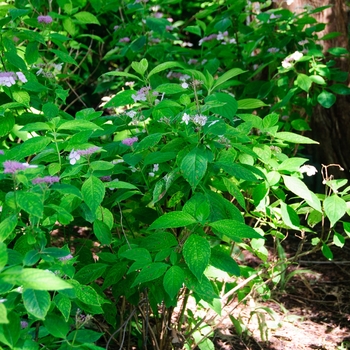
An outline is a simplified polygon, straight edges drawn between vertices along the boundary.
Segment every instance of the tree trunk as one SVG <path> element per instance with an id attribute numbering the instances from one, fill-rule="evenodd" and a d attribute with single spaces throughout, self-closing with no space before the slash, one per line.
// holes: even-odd
<path id="1" fill-rule="evenodd" d="M 312 147 L 311 151 L 311 155 L 315 163 L 326 165 L 333 164 L 338 164 L 346 171 L 340 172 L 338 167 L 331 167 L 329 172 L 337 178 L 350 178 L 350 97 L 337 95 L 337 101 L 329 110 L 317 105 L 311 119 L 311 125 L 312 131 L 310 137 L 319 142 L 321 146 Z M 343 34 L 336 38 L 330 40 L 320 41 L 326 55 L 327 50 L 332 47 L 342 47 L 349 50 L 348 33 L 348 16 L 349 6 L 345 4 L 345 0 L 310 0 L 307 2 L 315 7 L 328 5 L 332 5 L 332 7 L 314 15 L 318 22 L 326 24 L 325 30 L 318 33 L 319 39 L 329 32 L 339 32 Z M 305 0 L 295 0 L 293 4 L 286 7 L 292 11 L 298 13 L 302 11 L 305 4 Z M 337 64 L 340 69 L 347 72 L 350 72 L 350 64 L 349 57 L 338 60 Z M 348 78 L 347 85 L 350 82 Z"/>

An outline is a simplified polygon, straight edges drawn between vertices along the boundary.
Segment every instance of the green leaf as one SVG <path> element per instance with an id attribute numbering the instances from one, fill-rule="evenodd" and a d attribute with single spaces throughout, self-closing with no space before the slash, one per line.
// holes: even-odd
<path id="1" fill-rule="evenodd" d="M 12 130 L 15 124 L 15 119 L 12 114 L 9 113 L 4 115 L 6 116 L 0 117 L 0 137 L 3 137 L 8 135 Z"/>
<path id="2" fill-rule="evenodd" d="M 310 90 L 312 83 L 312 81 L 307 75 L 299 73 L 297 78 L 296 81 L 297 86 L 298 86 L 303 90 L 306 92 L 307 92 Z"/>
<path id="3" fill-rule="evenodd" d="M 157 74 L 167 69 L 178 67 L 182 68 L 184 66 L 182 63 L 178 62 L 165 62 L 158 65 L 150 71 L 147 78 L 149 79 L 149 78 L 155 74 Z"/>
<path id="4" fill-rule="evenodd" d="M 103 182 L 96 177 L 94 176 L 90 176 L 84 183 L 81 189 L 82 194 L 85 202 L 90 209 L 92 213 L 95 213 L 97 209 L 103 201 L 105 193 L 105 186 Z"/>
<path id="5" fill-rule="evenodd" d="M 167 213 L 157 219 L 153 222 L 149 228 L 152 229 L 177 228 L 187 226 L 193 224 L 197 222 L 195 218 L 194 218 L 190 215 L 184 212 L 178 211 L 174 211 Z"/>
<path id="6" fill-rule="evenodd" d="M 70 316 L 71 306 L 71 302 L 69 298 L 61 294 L 59 294 L 54 297 L 54 301 L 58 310 L 60 311 L 64 318 L 66 322 L 69 320 Z"/>
<path id="7" fill-rule="evenodd" d="M 75 14 L 74 15 L 75 18 L 82 23 L 87 24 L 95 24 L 100 25 L 100 23 L 97 18 L 97 17 L 90 13 L 91 12 L 82 11 Z"/>
<path id="8" fill-rule="evenodd" d="M 27 71 L 27 66 L 24 60 L 14 51 L 10 51 L 6 52 L 3 52 L 7 62 L 12 63 L 10 64 L 18 68 L 22 71 Z"/>
<path id="9" fill-rule="evenodd" d="M 49 310 L 51 302 L 50 295 L 46 290 L 41 290 L 25 289 L 22 294 L 23 303 L 28 313 L 39 319 L 44 320 L 46 315 Z"/>
<path id="10" fill-rule="evenodd" d="M 107 225 L 107 224 L 100 220 L 95 220 L 93 224 L 93 231 L 95 235 L 99 241 L 102 245 L 107 245 L 111 244 L 112 240 L 112 236 L 110 228 Z"/>
<path id="11" fill-rule="evenodd" d="M 2 303 L 0 303 L 0 327 L 2 323 L 3 324 L 8 324 L 9 322 L 7 315 L 7 311 L 6 306 Z M 0 340 L 1 342 L 1 338 L 0 336 Z"/>
<path id="12" fill-rule="evenodd" d="M 344 55 L 348 55 L 349 53 L 350 52 L 346 49 L 342 47 L 333 47 L 329 49 L 328 48 L 328 52 L 335 56 L 340 57 L 338 56 Z"/>
<path id="13" fill-rule="evenodd" d="M 44 325 L 47 330 L 49 334 L 55 337 L 65 339 L 68 332 L 69 332 L 70 328 L 69 324 L 67 323 L 63 317 L 54 314 L 50 314 L 48 315 L 47 315 L 44 321 Z"/>
<path id="14" fill-rule="evenodd" d="M 174 299 L 177 294 L 182 287 L 184 280 L 185 276 L 183 271 L 180 267 L 176 266 L 171 266 L 168 270 L 164 276 L 163 282 L 164 290 L 167 292 L 171 299 Z"/>
<path id="15" fill-rule="evenodd" d="M 47 270 L 43 270 L 36 268 L 22 268 L 17 266 L 8 269 L 2 272 L 0 276 L 0 280 L 12 284 L 18 285 L 28 289 L 41 290 L 57 290 L 68 289 L 72 287 L 65 281 L 56 276 L 53 272 Z"/>
<path id="16" fill-rule="evenodd" d="M 137 144 L 135 148 L 135 152 L 140 152 L 151 148 L 158 144 L 162 137 L 162 134 L 160 133 L 155 133 L 147 136 L 138 143 Z"/>
<path id="17" fill-rule="evenodd" d="M 16 227 L 18 222 L 17 217 L 17 215 L 12 215 L 3 220 L 0 224 L 0 242 L 2 242 L 6 240 L 7 238 L 13 231 Z"/>
<path id="18" fill-rule="evenodd" d="M 29 156 L 33 156 L 33 155 L 38 153 L 45 149 L 45 148 L 51 141 L 52 140 L 48 137 L 34 137 L 27 140 L 23 143 L 17 146 L 11 148 L 7 153 L 7 155 L 8 159 L 15 160 L 21 160 L 26 157 Z"/>
<path id="19" fill-rule="evenodd" d="M 131 287 L 132 288 L 138 285 L 139 284 L 151 281 L 156 279 L 163 275 L 167 269 L 169 265 L 160 262 L 156 262 L 148 265 L 143 268 L 137 276 Z"/>
<path id="20" fill-rule="evenodd" d="M 49 49 L 49 51 L 53 52 L 60 60 L 60 61 L 71 64 L 78 65 L 78 64 L 68 53 L 55 49 Z"/>
<path id="21" fill-rule="evenodd" d="M 102 288 L 103 290 L 109 287 L 118 283 L 123 277 L 127 271 L 128 263 L 130 262 L 126 261 L 122 262 L 119 261 L 118 263 L 114 265 L 109 268 L 107 274 L 105 275 L 104 282 Z"/>
<path id="22" fill-rule="evenodd" d="M 336 96 L 330 92 L 324 91 L 317 96 L 317 101 L 325 108 L 329 108 L 333 106 L 333 105 L 336 101 Z"/>
<path id="23" fill-rule="evenodd" d="M 321 85 L 325 85 L 327 84 L 323 77 L 322 77 L 318 75 L 312 75 L 309 77 L 311 81 L 317 84 Z"/>
<path id="24" fill-rule="evenodd" d="M 310 191 L 303 181 L 295 177 L 294 177 L 283 175 L 283 179 L 285 184 L 289 191 L 290 191 L 306 201 L 309 205 L 315 209 L 320 212 L 322 212 L 320 200 L 317 198 L 315 194 Z"/>
<path id="25" fill-rule="evenodd" d="M 57 105 L 51 102 L 46 102 L 42 107 L 43 112 L 46 117 L 50 119 L 52 119 L 56 117 L 59 113 L 59 110 Z"/>
<path id="26" fill-rule="evenodd" d="M 145 248 L 150 252 L 162 250 L 166 250 L 166 249 L 174 247 L 178 245 L 178 242 L 174 235 L 169 232 L 158 232 L 153 234 L 152 234 L 144 238 L 141 243 L 141 246 Z"/>
<path id="27" fill-rule="evenodd" d="M 205 152 L 198 148 L 194 148 L 191 152 L 186 155 L 183 159 L 180 167 L 183 173 L 183 177 L 188 181 L 192 188 L 194 190 L 200 182 L 206 173 L 208 160 Z"/>
<path id="28" fill-rule="evenodd" d="M 128 183 L 129 182 L 119 181 L 113 181 L 105 183 L 105 187 L 109 188 L 126 189 L 138 189 L 137 187 L 132 184 Z"/>
<path id="29" fill-rule="evenodd" d="M 225 104 L 222 106 L 216 107 L 212 107 L 211 110 L 212 112 L 222 116 L 229 119 L 229 120 L 233 120 L 238 108 L 238 104 L 235 98 L 232 96 L 228 94 L 224 93 L 215 93 L 213 94 L 208 96 L 205 100 L 205 102 L 213 101 L 214 102 L 216 101 Z"/>
<path id="30" fill-rule="evenodd" d="M 94 306 L 100 306 L 99 298 L 97 293 L 91 286 L 83 285 L 82 285 L 78 282 L 74 280 L 69 280 L 69 284 L 73 286 L 76 296 L 79 300 L 86 304 Z"/>
<path id="31" fill-rule="evenodd" d="M 59 126 L 57 130 L 70 130 L 74 131 L 93 130 L 103 130 L 102 128 L 95 124 L 89 121 L 81 119 L 76 119 L 74 120 L 66 121 Z"/>
<path id="32" fill-rule="evenodd" d="M 262 107 L 269 106 L 266 104 L 259 99 L 247 98 L 249 99 L 244 99 L 237 101 L 238 103 L 238 109 L 254 109 Z"/>
<path id="33" fill-rule="evenodd" d="M 148 154 L 144 159 L 144 163 L 145 165 L 154 164 L 163 163 L 176 158 L 177 154 L 176 152 L 168 152 L 156 151 L 158 152 L 153 152 Z"/>
<path id="34" fill-rule="evenodd" d="M 155 90 L 160 93 L 171 94 L 175 94 L 184 92 L 185 90 L 180 84 L 172 83 L 165 83 L 167 84 L 162 84 L 156 87 Z"/>
<path id="35" fill-rule="evenodd" d="M 132 68 L 139 74 L 143 76 L 146 71 L 148 67 L 148 61 L 144 58 L 139 62 L 135 62 L 135 61 L 131 63 Z"/>
<path id="36" fill-rule="evenodd" d="M 300 230 L 300 222 L 298 214 L 295 211 L 292 207 L 288 205 L 283 202 L 281 202 L 281 212 L 283 223 L 289 227 L 294 229 L 296 230 Z"/>
<path id="37" fill-rule="evenodd" d="M 196 218 L 199 222 L 204 223 L 208 218 L 210 214 L 210 204 L 207 197 L 204 194 L 200 193 L 196 193 L 195 195 L 188 200 L 185 204 L 183 208 L 183 212 L 185 212 Z"/>
<path id="38" fill-rule="evenodd" d="M 245 200 L 244 196 L 243 195 L 237 185 L 230 180 L 226 178 L 223 178 L 223 181 L 226 188 L 229 193 L 236 199 L 240 206 L 244 209 L 246 209 Z"/>
<path id="39" fill-rule="evenodd" d="M 76 273 L 74 277 L 79 283 L 84 284 L 88 284 L 96 280 L 102 276 L 108 265 L 107 264 L 97 263 L 92 263 L 94 264 L 89 264 L 85 266 L 84 266 Z"/>
<path id="40" fill-rule="evenodd" d="M 199 36 L 202 36 L 201 32 L 201 28 L 198 26 L 188 26 L 184 28 L 183 29 L 183 30 L 188 32 L 191 33 L 195 34 Z"/>
<path id="41" fill-rule="evenodd" d="M 20 208 L 28 213 L 28 214 L 41 218 L 43 217 L 43 212 L 44 208 L 42 200 L 42 196 L 38 194 L 25 191 L 16 191 L 16 199 L 17 203 Z"/>
<path id="42" fill-rule="evenodd" d="M 298 144 L 319 144 L 319 143 L 309 138 L 295 133 L 287 132 L 278 132 L 275 134 L 275 138 L 285 141 Z"/>
<path id="43" fill-rule="evenodd" d="M 92 330 L 86 329 L 79 329 L 81 330 L 76 330 L 70 333 L 67 338 L 68 340 L 80 343 L 84 345 L 85 346 L 78 346 L 84 349 L 101 350 L 101 347 L 99 347 L 92 344 L 99 339 L 100 339 L 103 334 L 104 333 L 99 333 Z"/>
<path id="44" fill-rule="evenodd" d="M 257 233 L 254 229 L 245 224 L 235 220 L 225 219 L 226 220 L 221 220 L 214 222 L 208 225 L 220 234 L 226 236 L 234 241 L 239 242 L 243 239 L 250 238 L 261 238 L 261 235 Z"/>
<path id="45" fill-rule="evenodd" d="M 238 68 L 234 68 L 226 72 L 221 76 L 217 79 L 212 89 L 213 90 L 217 89 L 220 85 L 232 78 L 243 73 L 248 72 Z"/>
<path id="46" fill-rule="evenodd" d="M 329 89 L 333 92 L 337 94 L 344 95 L 349 95 L 350 93 L 350 88 L 347 86 L 343 84 L 335 84 L 330 86 L 329 85 Z"/>
<path id="47" fill-rule="evenodd" d="M 295 157 L 291 158 L 288 158 L 283 161 L 277 168 L 279 171 L 284 170 L 291 172 L 295 172 L 299 170 L 299 168 L 308 160 L 304 158 Z"/>
<path id="48" fill-rule="evenodd" d="M 240 179 L 248 181 L 257 181 L 257 178 L 252 171 L 248 169 L 244 166 L 243 165 L 231 162 L 232 163 L 226 163 L 228 162 L 223 163 L 219 160 L 217 163 L 218 167 L 219 166 L 230 175 L 235 177 L 238 179 Z"/>
<path id="49" fill-rule="evenodd" d="M 219 297 L 215 292 L 212 285 L 209 280 L 204 274 L 200 282 L 190 271 L 185 271 L 185 284 L 189 290 L 193 290 L 200 298 L 207 302 L 212 303 L 213 299 L 215 298 L 219 298 Z"/>
<path id="50" fill-rule="evenodd" d="M 183 247 L 183 255 L 186 263 L 190 270 L 196 277 L 200 282 L 202 277 L 203 273 L 207 266 L 208 266 L 211 254 L 210 244 L 206 239 L 196 234 L 192 234 L 186 241 Z"/>
<path id="51" fill-rule="evenodd" d="M 333 258 L 333 254 L 331 250 L 327 245 L 323 243 L 321 250 L 323 254 L 328 260 L 332 260 Z"/>
<path id="52" fill-rule="evenodd" d="M 119 254 L 122 257 L 124 257 L 130 260 L 141 261 L 147 262 L 145 264 L 145 265 L 151 262 L 152 262 L 152 258 L 148 250 L 144 248 L 132 248 L 127 250 L 126 250 Z"/>
<path id="53" fill-rule="evenodd" d="M 131 79 L 135 79 L 140 81 L 143 80 L 139 77 L 133 74 L 121 71 L 113 71 L 103 74 L 103 76 L 117 76 L 126 77 Z M 136 93 L 132 90 L 129 90 L 133 93 Z M 127 89 L 126 91 L 128 91 Z"/>
<path id="54" fill-rule="evenodd" d="M 20 103 L 24 105 L 24 106 L 29 108 L 30 106 L 30 96 L 27 91 L 21 90 L 17 90 L 19 91 L 13 91 L 12 94 L 13 98 L 15 101 Z"/>
<path id="55" fill-rule="evenodd" d="M 332 227 L 346 214 L 347 208 L 347 203 L 341 198 L 338 195 L 334 194 L 325 199 L 323 204 L 325 213 L 330 221 L 330 227 Z"/>
<path id="56" fill-rule="evenodd" d="M 240 276 L 240 270 L 239 266 L 236 262 L 230 255 L 229 251 L 225 250 L 224 247 L 220 246 L 215 246 L 211 251 L 210 264 L 216 268 L 236 276 Z"/>
<path id="57" fill-rule="evenodd" d="M 109 108 L 114 107 L 114 108 L 128 105 L 133 104 L 135 103 L 131 96 L 137 93 L 133 90 L 125 90 L 112 97 L 104 106 L 104 108 Z"/>
<path id="58" fill-rule="evenodd" d="M 38 131 L 49 130 L 50 128 L 48 124 L 47 123 L 39 122 L 33 122 L 35 123 L 30 123 L 21 128 L 20 131 L 27 131 L 31 132 L 34 131 Z"/>
<path id="59" fill-rule="evenodd" d="M 114 166 L 111 162 L 103 161 L 93 161 L 95 162 L 91 162 L 90 165 L 91 169 L 95 171 L 103 171 L 112 169 Z"/>
<path id="60" fill-rule="evenodd" d="M 8 257 L 7 248 L 6 244 L 0 242 L 0 271 L 5 267 L 8 261 Z M 1 322 L 1 315 L 0 317 L 0 324 Z M 0 304 L 1 306 L 1 302 Z"/>
<path id="61" fill-rule="evenodd" d="M 11 349 L 15 349 L 15 346 L 21 334 L 20 319 L 17 312 L 13 311 L 8 313 L 8 324 L 0 324 L 0 342 L 7 345 Z"/>

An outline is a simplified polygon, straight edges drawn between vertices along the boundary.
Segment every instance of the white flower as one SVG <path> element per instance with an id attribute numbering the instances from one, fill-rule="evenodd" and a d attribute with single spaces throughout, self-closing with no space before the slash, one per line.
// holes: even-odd
<path id="1" fill-rule="evenodd" d="M 181 87 L 185 89 L 187 89 L 189 87 L 188 83 L 185 82 L 181 84 Z"/>
<path id="2" fill-rule="evenodd" d="M 126 111 L 126 115 L 131 118 L 134 118 L 136 115 L 138 113 L 132 110 L 127 112 Z"/>
<path id="3" fill-rule="evenodd" d="M 276 53 L 280 50 L 277 48 L 273 47 L 266 50 L 270 53 Z"/>
<path id="4" fill-rule="evenodd" d="M 18 78 L 21 82 L 26 83 L 27 81 L 27 80 L 23 73 L 21 72 L 16 72 L 16 74 Z"/>
<path id="5" fill-rule="evenodd" d="M 317 170 L 314 166 L 310 165 L 304 165 L 299 168 L 300 173 L 306 173 L 307 176 L 311 176 L 315 175 L 318 171 Z"/>
<path id="6" fill-rule="evenodd" d="M 292 66 L 292 65 L 289 61 L 285 59 L 285 60 L 282 61 L 282 67 L 286 69 L 291 68 Z"/>
<path id="7" fill-rule="evenodd" d="M 154 164 L 153 167 L 153 172 L 157 172 L 159 169 L 159 164 Z"/>
<path id="8" fill-rule="evenodd" d="M 303 56 L 304 55 L 300 52 L 296 51 L 291 55 L 290 54 L 290 58 L 296 61 L 300 60 Z"/>
<path id="9" fill-rule="evenodd" d="M 154 177 L 155 175 L 155 173 L 153 172 L 151 172 L 148 174 L 150 177 Z"/>
<path id="10" fill-rule="evenodd" d="M 306 39 L 305 40 L 299 41 L 298 44 L 302 46 L 310 42 Z"/>
<path id="11" fill-rule="evenodd" d="M 193 119 L 193 120 L 195 123 L 200 125 L 203 126 L 205 125 L 207 121 L 207 117 L 202 115 L 197 114 Z"/>
<path id="12" fill-rule="evenodd" d="M 185 112 L 182 118 L 182 122 L 184 122 L 187 126 L 188 124 L 191 119 L 190 115 L 189 115 L 186 113 Z"/>
<path id="13" fill-rule="evenodd" d="M 76 163 L 80 158 L 80 154 L 73 149 L 70 153 L 69 156 L 70 164 L 72 165 L 76 164 Z"/>

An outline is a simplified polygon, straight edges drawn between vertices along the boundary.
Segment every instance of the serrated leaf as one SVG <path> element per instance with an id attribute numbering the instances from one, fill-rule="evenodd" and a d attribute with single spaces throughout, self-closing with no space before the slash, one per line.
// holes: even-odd
<path id="1" fill-rule="evenodd" d="M 233 120 L 238 108 L 238 104 L 235 98 L 232 96 L 228 94 L 224 93 L 214 93 L 216 94 L 209 95 L 205 100 L 205 102 L 210 102 L 208 101 L 223 103 L 225 104 L 222 106 L 216 107 L 212 107 L 211 110 L 212 112 L 220 115 L 231 120 Z"/>
<path id="2" fill-rule="evenodd" d="M 140 261 L 139 260 L 149 263 L 152 262 L 152 258 L 148 250 L 144 248 L 131 248 L 133 249 L 129 249 L 121 253 L 120 254 L 121 257 L 124 257 L 130 260 Z"/>
<path id="3" fill-rule="evenodd" d="M 169 94 L 175 94 L 184 92 L 185 90 L 180 84 L 172 83 L 165 83 L 167 84 L 162 84 L 156 87 L 155 90 L 160 93 Z"/>
<path id="4" fill-rule="evenodd" d="M 80 119 L 76 119 L 74 120 L 66 121 L 59 126 L 57 130 L 71 130 L 75 131 L 92 130 L 103 130 L 102 128 L 95 124 L 89 121 Z"/>
<path id="5" fill-rule="evenodd" d="M 69 280 L 69 282 L 73 287 L 77 298 L 82 302 L 88 305 L 99 306 L 101 305 L 99 301 L 99 298 L 97 292 L 90 286 L 82 285 L 78 282 L 74 280 Z"/>
<path id="6" fill-rule="evenodd" d="M 186 263 L 190 270 L 196 277 L 200 282 L 202 277 L 203 273 L 207 266 L 208 266 L 211 254 L 210 244 L 206 239 L 196 234 L 192 234 L 186 241 L 183 247 L 183 255 Z"/>
<path id="7" fill-rule="evenodd" d="M 165 214 L 154 221 L 149 228 L 152 229 L 177 228 L 187 226 L 193 224 L 197 222 L 196 219 L 187 213 L 178 211 L 174 211 L 166 214 Z"/>
<path id="8" fill-rule="evenodd" d="M 132 288 L 138 285 L 139 284 L 151 281 L 156 279 L 163 275 L 169 266 L 169 265 L 160 262 L 156 262 L 148 265 L 143 268 L 137 276 L 131 287 Z"/>
<path id="9" fill-rule="evenodd" d="M 56 305 L 56 306 L 63 316 L 66 322 L 69 320 L 70 316 L 71 306 L 71 302 L 69 298 L 61 294 L 59 294 L 55 296 L 54 301 Z"/>
<path id="10" fill-rule="evenodd" d="M 158 232 L 145 237 L 142 241 L 141 246 L 145 248 L 150 252 L 162 250 L 177 246 L 178 242 L 174 235 L 169 232 Z"/>
<path id="11" fill-rule="evenodd" d="M 275 134 L 275 138 L 283 140 L 289 142 L 299 144 L 319 144 L 319 143 L 307 137 L 297 134 L 289 132 L 278 132 Z"/>
<path id="12" fill-rule="evenodd" d="M 74 278 L 79 282 L 82 284 L 88 284 L 96 280 L 100 277 L 102 276 L 108 265 L 107 264 L 97 263 L 92 263 L 94 264 L 89 264 L 85 266 L 84 266 L 75 274 Z"/>
<path id="13" fill-rule="evenodd" d="M 13 115 L 9 113 L 9 114 L 6 115 L 2 117 L 0 117 L 0 137 L 3 137 L 8 135 L 12 130 L 15 124 L 15 119 Z"/>
<path id="14" fill-rule="evenodd" d="M 149 79 L 149 78 L 155 74 L 159 73 L 167 69 L 178 67 L 182 68 L 184 66 L 182 63 L 178 62 L 165 62 L 158 65 L 150 71 L 147 78 Z"/>
<path id="15" fill-rule="evenodd" d="M 23 303 L 28 313 L 39 319 L 44 320 L 50 307 L 51 302 L 50 295 L 47 291 L 41 290 L 25 289 L 22 294 Z"/>
<path id="16" fill-rule="evenodd" d="M 74 15 L 75 18 L 82 23 L 87 24 L 95 24 L 100 25 L 100 23 L 96 16 L 95 16 L 89 12 L 83 11 L 82 11 L 75 14 Z"/>
<path id="17" fill-rule="evenodd" d="M 185 271 L 185 284 L 189 290 L 193 290 L 200 298 L 207 302 L 212 303 L 213 299 L 218 298 L 220 297 L 215 293 L 215 292 L 212 285 L 209 280 L 204 274 L 200 282 L 190 271 Z"/>
<path id="18" fill-rule="evenodd" d="M 160 133 L 155 133 L 147 136 L 138 143 L 137 144 L 135 148 L 135 152 L 140 152 L 151 148 L 158 144 L 162 137 L 162 134 Z"/>
<path id="19" fill-rule="evenodd" d="M 18 222 L 17 217 L 17 215 L 13 215 L 4 219 L 0 224 L 0 242 L 1 242 L 5 241 L 7 237 L 11 234 L 16 227 Z"/>
<path id="20" fill-rule="evenodd" d="M 213 90 L 217 89 L 219 86 L 228 80 L 236 76 L 246 72 L 239 68 L 234 68 L 226 72 L 221 76 L 217 79 L 212 89 Z"/>
<path id="21" fill-rule="evenodd" d="M 52 140 L 48 137 L 34 137 L 27 140 L 23 143 L 17 146 L 13 147 L 8 151 L 7 150 L 7 155 L 8 159 L 15 160 L 21 160 L 26 157 L 29 156 L 33 156 L 33 155 L 38 153 L 45 149 L 45 148 L 51 141 Z"/>
<path id="22" fill-rule="evenodd" d="M 90 176 L 84 183 L 81 189 L 82 195 L 85 202 L 90 209 L 92 213 L 95 213 L 97 208 L 99 207 L 104 198 L 105 192 L 105 186 L 103 182 L 96 177 L 94 176 Z"/>
<path id="23" fill-rule="evenodd" d="M 22 90 L 18 90 L 20 91 L 13 91 L 12 94 L 13 98 L 15 101 L 20 103 L 29 108 L 30 106 L 30 96 L 27 91 Z"/>
<path id="24" fill-rule="evenodd" d="M 145 165 L 154 164 L 163 163 L 176 158 L 177 154 L 176 152 L 168 152 L 156 151 L 158 152 L 153 152 L 148 154 L 144 159 L 144 163 Z"/>
<path id="25" fill-rule="evenodd" d="M 219 220 L 208 225 L 219 233 L 219 234 L 224 235 L 237 242 L 241 242 L 242 239 L 251 238 L 261 238 L 261 235 L 257 233 L 254 229 L 249 226 L 245 224 L 235 220 L 226 219 L 224 220 Z"/>
<path id="26" fill-rule="evenodd" d="M 216 246 L 211 250 L 210 264 L 216 268 L 236 276 L 240 276 L 240 270 L 239 266 L 234 259 L 230 256 L 229 252 L 228 252 L 220 246 Z"/>
<path id="27" fill-rule="evenodd" d="M 186 155 L 183 159 L 180 167 L 183 173 L 183 177 L 188 181 L 192 188 L 194 190 L 200 182 L 206 173 L 208 160 L 205 152 L 198 148 L 194 148 L 191 152 Z"/>
<path id="28" fill-rule="evenodd" d="M 136 94 L 136 92 L 132 90 L 125 90 L 111 98 L 104 106 L 104 108 L 109 108 L 114 107 L 114 108 L 128 105 L 133 104 L 136 102 L 132 99 L 132 95 Z"/>
<path id="29" fill-rule="evenodd" d="M 47 315 L 44 321 L 44 325 L 48 332 L 55 337 L 64 339 L 69 331 L 70 331 L 70 327 L 63 317 L 54 314 L 51 314 Z"/>
<path id="30" fill-rule="evenodd" d="M 7 345 L 10 349 L 14 349 L 16 345 L 21 333 L 20 320 L 18 313 L 14 311 L 8 313 L 8 324 L 0 324 L 0 342 Z"/>
<path id="31" fill-rule="evenodd" d="M 113 181 L 105 183 L 105 187 L 109 188 L 126 189 L 139 189 L 136 186 L 127 182 L 121 181 L 117 180 L 119 181 Z"/>
<path id="32" fill-rule="evenodd" d="M 244 196 L 243 195 L 240 191 L 237 185 L 230 180 L 226 178 L 223 178 L 223 181 L 226 188 L 229 193 L 236 199 L 240 206 L 244 209 L 246 209 L 245 200 Z"/>
<path id="33" fill-rule="evenodd" d="M 250 99 L 244 99 L 237 101 L 238 103 L 238 109 L 254 109 L 262 107 L 269 106 L 266 104 L 258 99 L 248 98 Z"/>
<path id="34" fill-rule="evenodd" d="M 347 208 L 347 203 L 341 198 L 338 195 L 334 194 L 332 196 L 328 197 L 325 199 L 323 204 L 325 213 L 330 221 L 330 227 L 332 227 L 346 214 Z"/>
<path id="35" fill-rule="evenodd" d="M 97 219 L 97 220 L 94 221 L 93 226 L 93 231 L 99 242 L 103 245 L 107 245 L 111 244 L 112 240 L 112 236 L 110 228 L 107 225 L 107 224 L 102 221 Z"/>
<path id="36" fill-rule="evenodd" d="M 49 49 L 49 51 L 53 52 L 60 60 L 60 61 L 71 64 L 78 65 L 78 64 L 68 53 L 55 49 Z"/>
<path id="37" fill-rule="evenodd" d="M 175 299 L 174 298 L 182 287 L 185 277 L 183 270 L 179 267 L 177 266 L 173 266 L 168 269 L 168 270 L 164 276 L 163 283 L 164 288 L 166 292 L 167 292 L 171 299 Z"/>
<path id="38" fill-rule="evenodd" d="M 20 208 L 28 213 L 28 214 L 41 218 L 43 217 L 43 212 L 44 208 L 42 200 L 42 198 L 39 194 L 22 191 L 17 191 L 16 194 L 16 199 L 17 203 Z"/>
<path id="39" fill-rule="evenodd" d="M 210 215 L 210 204 L 207 197 L 204 194 L 200 193 L 196 193 L 195 195 L 188 200 L 185 204 L 183 208 L 183 211 L 187 213 L 196 218 L 199 222 L 204 223 Z"/>

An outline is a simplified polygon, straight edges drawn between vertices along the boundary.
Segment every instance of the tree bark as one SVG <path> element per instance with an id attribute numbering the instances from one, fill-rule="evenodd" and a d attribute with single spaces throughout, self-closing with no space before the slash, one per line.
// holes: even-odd
<path id="1" fill-rule="evenodd" d="M 312 130 L 310 137 L 319 142 L 320 146 L 312 147 L 310 150 L 313 161 L 319 164 L 329 165 L 330 164 L 339 164 L 344 170 L 344 172 L 340 172 L 338 167 L 331 167 L 330 172 L 337 178 L 350 178 L 350 97 L 337 95 L 337 101 L 331 108 L 326 109 L 318 105 L 315 109 L 311 119 L 311 126 Z M 319 39 L 329 32 L 340 32 L 342 35 L 331 40 L 319 41 L 323 48 L 327 57 L 327 50 L 332 47 L 342 47 L 349 50 L 348 31 L 348 17 L 349 7 L 344 0 L 310 0 L 307 2 L 315 7 L 328 5 L 332 5 L 332 7 L 314 15 L 318 22 L 327 24 L 324 31 L 318 33 Z M 293 4 L 286 7 L 290 10 L 297 13 L 302 11 L 305 4 L 305 0 L 295 0 Z M 350 69 L 350 64 L 349 57 L 337 59 L 337 65 L 340 69 L 349 73 Z M 349 77 L 346 83 L 349 86 Z"/>

